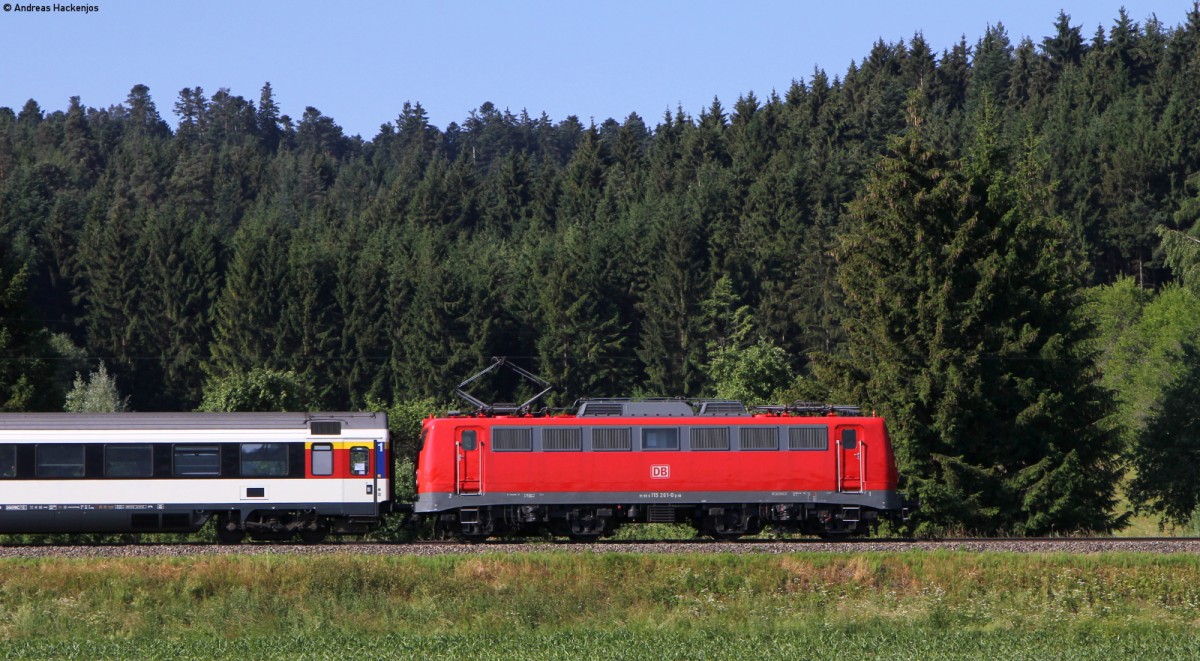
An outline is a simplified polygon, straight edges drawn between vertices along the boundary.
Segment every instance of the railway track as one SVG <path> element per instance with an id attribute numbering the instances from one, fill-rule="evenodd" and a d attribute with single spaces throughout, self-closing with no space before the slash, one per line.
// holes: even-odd
<path id="1" fill-rule="evenodd" d="M 385 555 L 428 556 L 462 554 L 545 552 L 588 553 L 722 553 L 745 554 L 902 552 L 985 552 L 1082 554 L 1114 552 L 1169 553 L 1200 554 L 1200 538 L 1118 538 L 1106 537 L 1076 538 L 1054 537 L 1050 538 L 961 538 L 930 540 L 902 539 L 859 539 L 835 541 L 816 539 L 753 539 L 734 542 L 693 539 L 647 541 L 625 541 L 603 540 L 585 543 L 550 540 L 497 540 L 474 543 L 447 541 L 427 541 L 404 543 L 369 543 L 350 541 L 313 545 L 301 544 L 251 543 L 233 546 L 216 544 L 170 543 L 63 545 L 0 545 L 0 558 L 73 557 L 170 557 L 232 555 Z"/>

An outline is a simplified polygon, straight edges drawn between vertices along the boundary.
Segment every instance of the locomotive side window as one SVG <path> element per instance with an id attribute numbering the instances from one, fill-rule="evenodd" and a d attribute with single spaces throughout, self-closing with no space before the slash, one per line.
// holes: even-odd
<path id="1" fill-rule="evenodd" d="M 642 448 L 645 450 L 677 450 L 679 447 L 679 430 L 676 428 L 644 428 L 642 431 Z"/>
<path id="2" fill-rule="evenodd" d="M 153 476 L 153 447 L 149 445 L 125 445 L 106 445 L 104 449 L 104 476 L 115 478 L 141 478 Z"/>
<path id="3" fill-rule="evenodd" d="M 362 446 L 355 446 L 350 449 L 349 457 L 350 459 L 350 469 L 351 475 L 360 476 L 364 476 L 369 474 L 369 470 L 370 448 Z"/>
<path id="4" fill-rule="evenodd" d="M 220 476 L 220 455 L 218 445 L 175 445 L 174 450 L 174 476 L 181 476 L 196 477 L 203 476 Z"/>
<path id="5" fill-rule="evenodd" d="M 12 444 L 4 444 L 0 446 L 0 478 L 11 478 L 16 477 L 16 446 Z"/>
<path id="6" fill-rule="evenodd" d="M 35 476 L 40 477 L 54 477 L 58 478 L 81 477 L 85 475 L 85 449 L 83 445 L 55 444 L 39 444 L 36 448 Z"/>
<path id="7" fill-rule="evenodd" d="M 288 473 L 289 460 L 288 451 L 288 445 L 284 443 L 242 443 L 240 450 L 240 475 L 244 477 L 286 477 Z"/>
<path id="8" fill-rule="evenodd" d="M 314 443 L 311 448 L 312 458 L 312 474 L 316 476 L 327 476 L 333 474 L 333 448 L 332 444 L 326 443 Z"/>
<path id="9" fill-rule="evenodd" d="M 857 445 L 857 430 L 853 429 L 845 429 L 842 433 L 842 445 L 843 449 L 848 450 L 856 449 Z"/>

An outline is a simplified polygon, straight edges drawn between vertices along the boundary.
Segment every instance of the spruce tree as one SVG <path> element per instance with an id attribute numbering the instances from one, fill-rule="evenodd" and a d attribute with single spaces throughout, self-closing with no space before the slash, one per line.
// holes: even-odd
<path id="1" fill-rule="evenodd" d="M 956 161 L 931 145 L 920 112 L 910 108 L 909 127 L 868 175 L 864 193 L 851 205 L 849 222 L 838 248 L 839 280 L 846 294 L 845 344 L 841 353 L 820 361 L 819 373 L 842 397 L 851 397 L 888 418 L 906 487 L 921 500 L 924 525 L 990 532 L 1041 534 L 1053 531 L 1108 530 L 1121 523 L 1113 514 L 1117 440 L 1102 424 L 1110 409 L 1094 382 L 1094 358 L 1087 351 L 1088 330 L 1077 315 L 1084 275 L 1070 228 L 1051 212 L 1043 164 L 1033 144 L 1015 159 L 1005 155 L 985 106 L 969 156 Z"/>

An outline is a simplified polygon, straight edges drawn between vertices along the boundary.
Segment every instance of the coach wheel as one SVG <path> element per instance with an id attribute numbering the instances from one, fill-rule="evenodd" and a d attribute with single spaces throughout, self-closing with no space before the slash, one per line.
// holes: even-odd
<path id="1" fill-rule="evenodd" d="M 314 544 L 319 543 L 325 540 L 329 533 L 329 528 L 323 525 L 320 525 L 313 528 L 307 528 L 299 530 L 299 536 L 301 541 L 308 544 Z"/>
<path id="2" fill-rule="evenodd" d="M 238 544 L 243 541 L 246 535 L 245 529 L 238 527 L 236 523 L 232 522 L 228 515 L 219 515 L 215 522 L 216 535 L 218 540 L 221 544 Z"/>

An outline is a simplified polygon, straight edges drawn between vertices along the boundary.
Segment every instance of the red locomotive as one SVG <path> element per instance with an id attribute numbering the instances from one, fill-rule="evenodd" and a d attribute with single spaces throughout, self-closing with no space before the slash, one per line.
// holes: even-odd
<path id="1" fill-rule="evenodd" d="M 739 402 L 663 400 L 586 399 L 573 414 L 533 416 L 514 410 L 497 416 L 484 413 L 431 418 L 424 423 L 418 461 L 416 515 L 434 518 L 442 528 L 469 538 L 544 528 L 579 539 L 595 538 L 631 522 L 689 523 L 705 534 L 725 539 L 755 533 L 768 526 L 828 536 L 864 533 L 882 517 L 901 518 L 907 514 L 884 421 L 847 407 L 803 406 L 746 410 Z"/>

